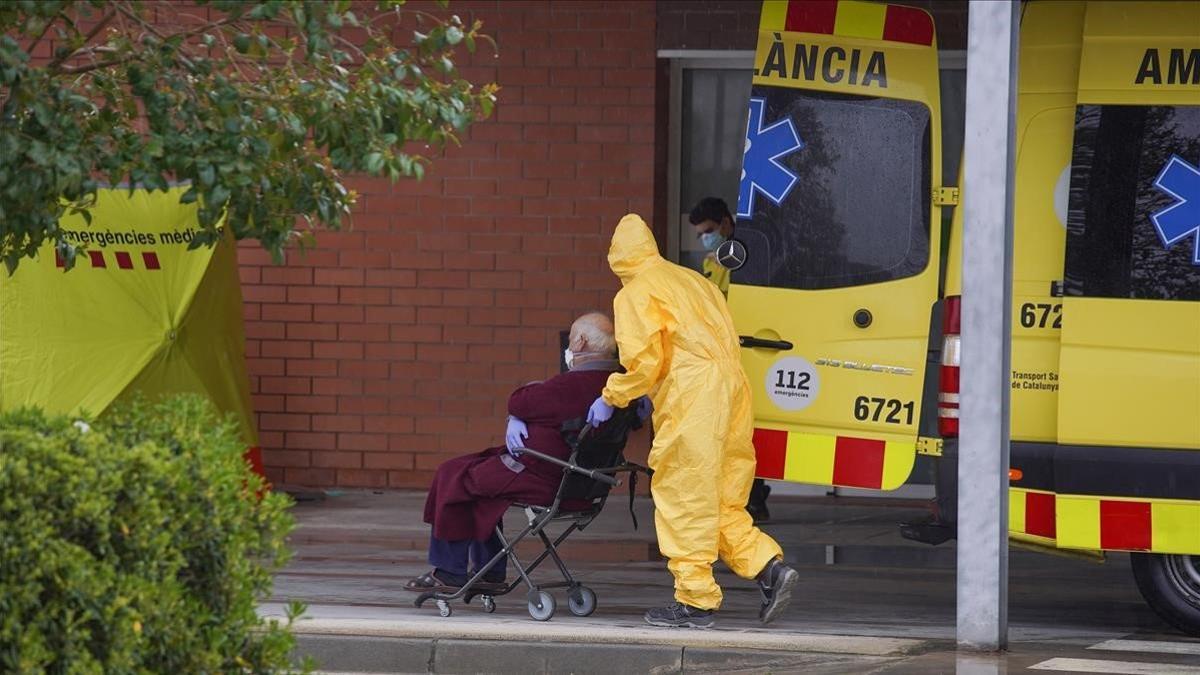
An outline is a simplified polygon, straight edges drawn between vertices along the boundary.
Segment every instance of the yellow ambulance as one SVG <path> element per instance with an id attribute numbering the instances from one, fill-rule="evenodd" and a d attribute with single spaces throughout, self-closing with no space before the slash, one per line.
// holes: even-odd
<path id="1" fill-rule="evenodd" d="M 1137 585 L 1155 612 L 1180 629 L 1200 636 L 1200 2 L 1027 2 L 1021 22 L 1016 139 L 1011 398 L 1010 536 L 1034 546 L 1086 552 L 1130 551 Z M 932 522 L 907 526 L 905 536 L 937 543 L 953 535 L 955 523 L 962 213 L 944 234 L 942 213 L 959 201 L 941 174 L 941 131 L 936 33 L 931 16 L 913 7 L 849 1 L 763 2 L 739 196 L 737 237 L 717 253 L 733 271 L 729 301 L 743 345 L 743 364 L 755 388 L 756 448 L 761 478 L 891 491 L 907 481 L 918 452 L 938 456 L 938 514 Z M 937 406 L 939 434 L 922 437 L 918 432 L 922 406 Z M 941 332 L 941 368 L 926 369 L 927 345 Z M 922 400 L 926 377 L 938 379 L 937 400 Z"/>

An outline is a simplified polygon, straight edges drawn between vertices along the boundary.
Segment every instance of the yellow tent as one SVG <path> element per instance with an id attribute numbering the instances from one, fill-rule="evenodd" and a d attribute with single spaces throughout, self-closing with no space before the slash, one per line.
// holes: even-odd
<path id="1" fill-rule="evenodd" d="M 64 217 L 59 224 L 73 244 L 87 244 L 71 271 L 64 273 L 62 261 L 48 244 L 37 259 L 23 261 L 11 278 L 0 270 L 0 410 L 34 405 L 53 413 L 103 413 L 110 405 L 137 391 L 152 398 L 165 394 L 192 392 L 205 395 L 222 411 L 237 416 L 255 468 L 261 472 L 245 362 L 241 296 L 234 241 L 227 235 L 218 246 L 187 250 L 197 228 L 197 204 L 178 204 L 185 185 L 165 193 L 123 189 L 100 189 L 90 225 L 79 215 Z"/>

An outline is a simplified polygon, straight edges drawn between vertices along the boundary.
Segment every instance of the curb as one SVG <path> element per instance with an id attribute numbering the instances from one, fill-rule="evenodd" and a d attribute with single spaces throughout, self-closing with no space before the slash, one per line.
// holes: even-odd
<path id="1" fill-rule="evenodd" d="M 344 635 L 298 634 L 294 658 L 311 657 L 320 673 L 571 673 L 579 675 L 625 673 L 752 673 L 775 672 L 836 673 L 866 670 L 905 659 L 907 655 L 873 656 L 753 649 L 722 649 L 666 645 L 565 643 L 502 639 L 484 640 L 433 638 L 397 638 Z"/>
<path id="2" fill-rule="evenodd" d="M 673 630 L 610 622 L 531 622 L 527 619 L 492 614 L 486 618 L 414 619 L 355 607 L 354 616 L 301 618 L 292 628 L 297 639 L 296 656 L 311 656 L 319 669 L 327 672 L 416 673 L 504 672 L 589 673 L 639 672 L 643 673 L 803 671 L 816 673 L 826 666 L 833 672 L 844 672 L 852 663 L 856 669 L 897 661 L 928 650 L 933 641 L 916 639 L 792 633 L 745 629 Z M 281 616 L 279 608 L 263 607 L 265 616 Z"/>

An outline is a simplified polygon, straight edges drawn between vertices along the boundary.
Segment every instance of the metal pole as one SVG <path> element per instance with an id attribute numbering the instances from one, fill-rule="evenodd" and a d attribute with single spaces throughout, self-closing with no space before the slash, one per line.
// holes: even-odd
<path id="1" fill-rule="evenodd" d="M 1019 2 L 970 1 L 969 18 L 963 193 L 964 197 L 963 291 L 957 573 L 957 640 L 960 648 L 988 651 L 1000 650 L 1007 646 L 1009 403 L 1014 147 Z"/>

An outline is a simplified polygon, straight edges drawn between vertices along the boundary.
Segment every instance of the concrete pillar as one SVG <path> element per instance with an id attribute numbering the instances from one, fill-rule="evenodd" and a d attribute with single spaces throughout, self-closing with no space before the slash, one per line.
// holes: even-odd
<path id="1" fill-rule="evenodd" d="M 989 651 L 1006 648 L 1007 642 L 1009 403 L 1013 193 L 1015 152 L 1014 141 L 1019 3 L 972 0 L 969 9 L 963 199 L 964 217 L 959 485 L 957 563 L 957 640 L 960 648 Z"/>

